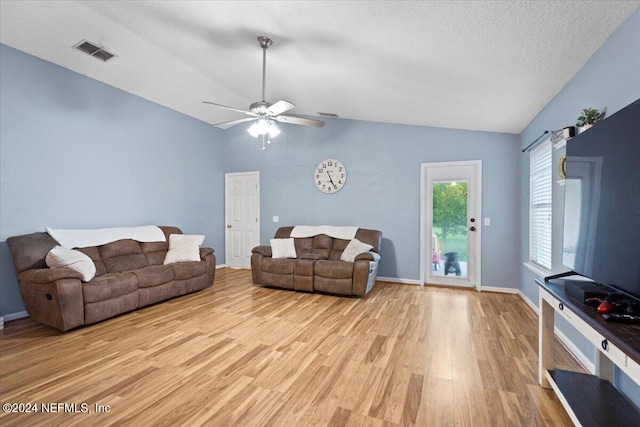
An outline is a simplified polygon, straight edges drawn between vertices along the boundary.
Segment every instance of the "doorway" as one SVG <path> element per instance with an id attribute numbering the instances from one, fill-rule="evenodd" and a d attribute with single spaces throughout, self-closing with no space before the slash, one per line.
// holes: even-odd
<path id="1" fill-rule="evenodd" d="M 478 160 L 470 161 L 430 163 L 421 164 L 421 204 L 420 227 L 421 244 L 420 281 L 421 285 L 427 284 L 469 287 L 481 290 L 481 189 L 482 162 Z"/>
<path id="2" fill-rule="evenodd" d="M 245 172 L 241 173 L 225 173 L 225 182 L 225 262 L 226 266 L 232 268 L 250 268 L 251 251 L 253 247 L 258 246 L 260 241 L 260 210 L 259 187 L 259 172 Z"/>

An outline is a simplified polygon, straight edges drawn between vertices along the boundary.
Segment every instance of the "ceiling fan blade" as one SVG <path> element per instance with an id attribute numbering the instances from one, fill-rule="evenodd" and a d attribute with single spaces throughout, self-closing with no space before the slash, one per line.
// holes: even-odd
<path id="1" fill-rule="evenodd" d="M 227 109 L 233 111 L 239 112 L 244 114 L 253 116 L 257 116 L 257 115 L 249 111 L 243 110 L 212 102 L 206 101 L 201 101 L 204 103 L 209 104 Z"/>
<path id="2" fill-rule="evenodd" d="M 284 100 L 280 100 L 267 108 L 266 113 L 271 116 L 276 116 L 285 112 L 291 109 L 295 108 L 295 104 Z"/>
<path id="3" fill-rule="evenodd" d="M 244 122 L 256 120 L 256 118 L 251 117 L 253 118 L 246 118 L 240 119 L 224 122 L 214 124 L 213 126 L 218 127 L 223 129 L 227 129 L 231 127 Z"/>
<path id="4" fill-rule="evenodd" d="M 323 127 L 325 124 L 325 122 L 320 120 L 309 119 L 297 117 L 287 116 L 274 116 L 273 119 L 280 122 L 306 126 Z"/>

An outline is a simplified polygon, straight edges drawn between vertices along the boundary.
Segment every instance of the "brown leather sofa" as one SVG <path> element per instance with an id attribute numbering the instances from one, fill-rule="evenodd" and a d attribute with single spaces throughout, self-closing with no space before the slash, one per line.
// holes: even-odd
<path id="1" fill-rule="evenodd" d="M 214 283 L 216 261 L 213 248 L 200 248 L 200 262 L 184 262 L 162 265 L 168 249 L 169 234 L 183 234 L 179 228 L 163 226 L 162 230 L 168 242 L 141 243 L 130 238 L 95 247 L 76 248 L 92 259 L 96 267 L 96 276 L 88 282 L 81 282 L 81 274 L 68 268 L 48 268 L 45 261 L 46 254 L 58 243 L 47 234 L 42 232 L 8 238 L 7 243 L 11 251 L 23 301 L 27 312 L 35 320 L 63 331 L 93 323 L 158 302 L 203 289 Z"/>
<path id="2" fill-rule="evenodd" d="M 356 239 L 373 246 L 371 251 L 357 255 L 354 262 L 341 261 L 340 257 L 350 240 L 333 238 L 323 234 L 312 237 L 294 239 L 297 259 L 272 259 L 271 246 L 260 246 L 253 248 L 251 260 L 252 278 L 254 284 L 310 292 L 316 291 L 342 295 L 365 296 L 374 286 L 380 259 L 379 254 L 382 236 L 381 231 L 359 228 L 355 236 Z M 280 227 L 274 236 L 278 239 L 289 238 L 293 227 Z"/>

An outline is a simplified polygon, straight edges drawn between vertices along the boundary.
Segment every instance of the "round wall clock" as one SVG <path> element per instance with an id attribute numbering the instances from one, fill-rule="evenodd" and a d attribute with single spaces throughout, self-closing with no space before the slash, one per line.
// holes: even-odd
<path id="1" fill-rule="evenodd" d="M 317 188 L 324 193 L 329 194 L 337 192 L 343 187 L 346 182 L 347 177 L 347 173 L 346 169 L 342 163 L 334 159 L 325 159 L 318 164 L 314 171 L 314 182 Z"/>

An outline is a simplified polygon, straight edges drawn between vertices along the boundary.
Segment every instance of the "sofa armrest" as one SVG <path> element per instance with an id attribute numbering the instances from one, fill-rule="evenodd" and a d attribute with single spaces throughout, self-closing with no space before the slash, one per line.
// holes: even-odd
<path id="1" fill-rule="evenodd" d="M 260 254 L 264 256 L 271 257 L 272 255 L 272 251 L 270 246 L 266 246 L 262 245 L 264 246 L 259 246 L 255 247 L 252 249 L 252 253 L 256 253 Z"/>
<path id="2" fill-rule="evenodd" d="M 362 260 L 373 261 L 378 261 L 382 258 L 381 257 L 378 253 L 369 251 L 371 252 L 366 252 L 358 254 L 355 258 L 354 261 Z"/>
<path id="3" fill-rule="evenodd" d="M 200 259 L 204 259 L 207 255 L 212 254 L 215 252 L 213 248 L 203 247 L 201 248 L 200 249 Z"/>
<path id="4" fill-rule="evenodd" d="M 18 275 L 18 279 L 20 282 L 39 283 L 49 283 L 64 279 L 82 279 L 83 277 L 80 272 L 67 268 L 43 268 L 41 269 L 33 269 L 24 271 Z"/>

